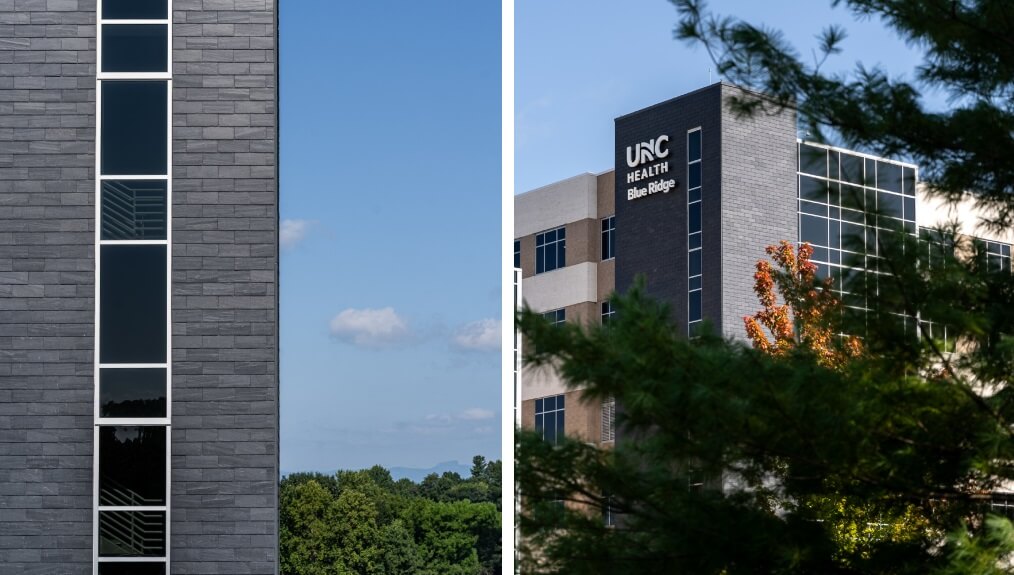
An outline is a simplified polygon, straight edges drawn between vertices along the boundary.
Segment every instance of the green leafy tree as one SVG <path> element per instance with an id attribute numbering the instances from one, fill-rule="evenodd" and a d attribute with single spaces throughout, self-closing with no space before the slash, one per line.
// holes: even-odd
<path id="1" fill-rule="evenodd" d="M 335 498 L 330 492 L 313 479 L 302 477 L 295 481 L 283 481 L 280 497 L 280 560 L 282 572 L 291 575 L 333 575 L 339 573 L 336 565 L 338 542 L 331 514 Z"/>

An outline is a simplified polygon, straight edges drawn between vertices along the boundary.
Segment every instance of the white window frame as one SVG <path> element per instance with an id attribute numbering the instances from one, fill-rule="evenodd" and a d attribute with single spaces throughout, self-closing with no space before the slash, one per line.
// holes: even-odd
<path id="1" fill-rule="evenodd" d="M 95 222 L 94 257 L 95 261 L 93 390 L 94 394 L 93 467 L 93 538 L 92 573 L 98 575 L 99 563 L 161 563 L 165 565 L 165 573 L 170 573 L 171 516 L 172 370 L 172 206 L 173 189 L 172 168 L 173 41 L 172 0 L 166 0 L 168 19 L 104 19 L 102 12 L 103 0 L 97 0 L 96 51 L 96 73 Z M 101 275 L 101 247 L 107 245 L 166 245 L 166 363 L 116 364 L 100 363 Z M 167 129 L 166 174 L 126 175 L 103 174 L 101 170 L 102 84 L 103 80 L 161 80 L 166 82 Z M 106 426 L 162 426 L 166 428 L 166 449 L 165 505 L 159 506 L 112 507 L 99 505 L 99 428 Z M 105 240 L 101 239 L 102 203 L 102 184 L 103 180 L 157 180 L 166 182 L 166 240 Z M 161 418 L 100 418 L 100 370 L 110 368 L 165 368 L 166 378 L 166 416 Z M 103 40 L 103 26 L 123 24 L 161 24 L 167 27 L 167 53 L 166 72 L 102 72 Z M 165 513 L 165 552 L 163 557 L 99 557 L 99 515 L 100 511 L 160 511 Z"/>
<path id="2" fill-rule="evenodd" d="M 701 125 L 697 127 L 687 130 L 686 137 L 687 183 L 687 205 L 686 216 L 687 242 L 687 274 L 688 284 L 686 310 L 688 336 L 694 336 L 694 328 L 703 323 L 703 221 L 704 217 L 703 210 L 703 192 L 701 198 L 691 203 L 689 194 L 692 188 L 689 187 L 689 172 L 691 164 L 697 163 L 701 165 L 701 182 L 699 187 L 693 189 L 703 190 L 703 131 Z M 693 233 L 701 233 L 701 246 L 691 249 L 689 242 L 691 234 L 690 229 L 690 208 L 691 204 L 699 204 L 701 208 L 701 231 Z M 702 300 L 701 305 L 702 311 L 700 319 L 690 320 L 690 300 L 693 292 L 700 292 Z M 700 132 L 700 148 L 701 158 L 691 161 L 689 156 L 690 150 L 689 142 L 690 136 L 695 132 Z M 690 256 L 695 251 L 701 253 L 701 274 L 690 276 Z M 702 287 L 690 289 L 690 279 L 700 277 Z"/>

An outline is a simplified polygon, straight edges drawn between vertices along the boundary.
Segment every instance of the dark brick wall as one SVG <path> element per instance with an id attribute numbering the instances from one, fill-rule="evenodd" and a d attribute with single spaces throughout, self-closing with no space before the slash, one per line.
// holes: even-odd
<path id="1" fill-rule="evenodd" d="M 777 114 L 760 113 L 749 119 L 736 118 L 727 105 L 723 106 L 722 171 L 722 201 L 721 226 L 724 245 L 722 265 L 722 327 L 725 334 L 742 339 L 746 337 L 742 317 L 759 311 L 760 305 L 753 289 L 753 275 L 757 261 L 766 257 L 764 248 L 781 240 L 797 241 L 796 128 L 795 113 L 790 110 Z M 723 85 L 723 98 L 747 95 L 742 90 L 733 86 Z"/>
<path id="2" fill-rule="evenodd" d="M 0 573 L 90 575 L 92 549 L 93 333 L 94 251 L 93 245 L 95 34 L 94 0 L 0 0 Z"/>
<path id="3" fill-rule="evenodd" d="M 274 574 L 277 570 L 278 387 L 277 346 L 276 8 L 274 0 L 174 0 L 174 141 L 173 333 L 172 574 Z M 0 573 L 91 574 L 92 502 L 94 259 L 95 0 L 0 0 Z"/>
<path id="4" fill-rule="evenodd" d="M 720 202 L 721 146 L 720 85 L 717 84 L 621 117 L 615 120 L 615 198 L 617 234 L 616 289 L 621 293 L 630 288 L 638 274 L 646 276 L 646 294 L 670 304 L 677 323 L 684 329 L 687 322 L 687 167 L 686 132 L 697 127 L 702 127 L 703 299 L 704 318 L 718 323 L 720 316 Z M 628 200 L 626 147 L 655 138 L 666 133 L 670 137 L 669 176 L 680 183 L 674 191 Z M 655 178 L 636 183 L 641 186 Z"/>
<path id="5" fill-rule="evenodd" d="M 173 229 L 173 351 L 172 574 L 241 573 L 255 575 L 275 573 L 277 558 L 278 406 L 277 335 L 277 231 L 276 126 L 277 120 L 275 7 L 274 0 L 174 0 Z"/>

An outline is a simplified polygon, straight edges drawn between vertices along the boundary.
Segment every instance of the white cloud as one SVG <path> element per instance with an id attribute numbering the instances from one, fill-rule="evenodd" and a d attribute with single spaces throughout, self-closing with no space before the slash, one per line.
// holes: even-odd
<path id="1" fill-rule="evenodd" d="M 459 416 L 460 419 L 473 421 L 491 419 L 496 415 L 493 411 L 477 407 L 473 407 L 464 410 Z"/>
<path id="2" fill-rule="evenodd" d="M 281 223 L 279 238 L 280 244 L 283 249 L 291 249 L 305 238 L 309 229 L 311 222 L 307 220 L 295 219 L 284 219 Z"/>
<path id="3" fill-rule="evenodd" d="M 409 329 L 406 321 L 397 314 L 393 308 L 387 307 L 380 309 L 346 309 L 335 316 L 330 323 L 330 332 L 332 336 L 347 342 L 366 347 L 381 347 L 399 342 L 409 334 Z"/>
<path id="4" fill-rule="evenodd" d="M 453 344 L 462 349 L 480 351 L 494 351 L 500 349 L 501 341 L 501 322 L 497 319 L 488 318 L 467 324 L 459 329 L 453 336 Z"/>

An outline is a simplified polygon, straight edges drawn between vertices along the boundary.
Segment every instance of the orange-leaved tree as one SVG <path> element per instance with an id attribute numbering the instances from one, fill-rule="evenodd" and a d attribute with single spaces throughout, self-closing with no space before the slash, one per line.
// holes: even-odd
<path id="1" fill-rule="evenodd" d="M 809 261 L 814 249 L 805 242 L 796 251 L 790 242 L 782 240 L 778 245 L 767 246 L 766 251 L 778 268 L 765 260 L 759 260 L 756 266 L 754 289 L 763 308 L 752 316 L 744 316 L 746 331 L 755 348 L 773 355 L 782 355 L 798 347 L 805 348 L 815 354 L 819 363 L 827 367 L 839 368 L 850 358 L 858 356 L 863 349 L 859 337 L 839 335 L 841 303 L 833 292 L 831 277 L 819 282 L 817 275 L 817 265 Z"/>

